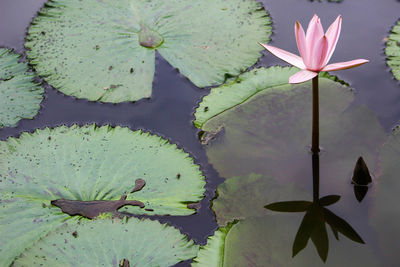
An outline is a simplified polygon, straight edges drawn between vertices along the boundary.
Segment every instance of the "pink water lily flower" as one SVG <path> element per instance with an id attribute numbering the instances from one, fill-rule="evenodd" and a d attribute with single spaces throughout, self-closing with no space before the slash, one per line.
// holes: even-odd
<path id="1" fill-rule="evenodd" d="M 342 17 L 339 15 L 324 34 L 322 25 L 318 16 L 314 15 L 309 24 L 306 35 L 300 23 L 296 20 L 295 27 L 295 35 L 298 49 L 301 57 L 281 49 L 265 44 L 260 43 L 263 47 L 276 56 L 285 61 L 303 70 L 301 70 L 289 78 L 289 83 L 300 83 L 310 80 L 316 76 L 322 71 L 332 71 L 346 69 L 358 66 L 368 62 L 368 60 L 363 59 L 359 59 L 331 64 L 327 65 L 334 51 L 341 31 Z"/>

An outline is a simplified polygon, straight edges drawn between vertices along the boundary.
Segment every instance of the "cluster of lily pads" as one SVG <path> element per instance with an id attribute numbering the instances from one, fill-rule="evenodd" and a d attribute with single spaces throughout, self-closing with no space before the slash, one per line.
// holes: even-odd
<path id="1" fill-rule="evenodd" d="M 299 216 L 276 214 L 264 208 L 266 204 L 289 199 L 306 199 L 310 197 L 306 189 L 311 172 L 310 155 L 305 147 L 310 139 L 311 96 L 310 83 L 291 85 L 287 81 L 298 69 L 291 67 L 263 67 L 243 72 L 258 60 L 262 48 L 257 42 L 268 42 L 272 31 L 270 18 L 262 5 L 252 0 L 211 1 L 179 0 L 162 1 L 64 0 L 49 0 L 29 27 L 25 43 L 27 59 L 35 72 L 30 71 L 27 63 L 10 49 L 0 48 L 0 127 L 15 127 L 21 119 L 33 119 L 38 112 L 45 92 L 35 77 L 35 73 L 56 89 L 67 95 L 94 101 L 117 103 L 151 97 L 156 51 L 198 87 L 220 85 L 203 98 L 196 111 L 194 125 L 201 130 L 201 140 L 211 164 L 226 181 L 218 187 L 218 196 L 212 204 L 220 228 L 201 248 L 173 227 L 148 219 L 137 219 L 131 215 L 189 215 L 196 212 L 187 205 L 203 199 L 205 178 L 191 156 L 167 140 L 155 135 L 122 127 L 79 125 L 40 129 L 0 142 L 0 266 L 98 266 L 105 264 L 116 266 L 169 266 L 195 257 L 193 266 L 258 266 L 266 262 L 280 266 L 319 265 L 310 247 L 293 259 L 287 248 L 293 237 Z M 393 208 L 386 206 L 391 197 L 381 192 L 398 191 L 400 186 L 394 176 L 400 170 L 395 162 L 400 156 L 400 130 L 395 130 L 388 140 L 374 113 L 365 107 L 353 105 L 354 93 L 347 83 L 325 73 L 320 73 L 321 131 L 325 152 L 320 165 L 322 182 L 334 190 L 340 191 L 360 154 L 383 182 L 376 189 L 371 226 L 387 225 L 377 233 L 385 257 L 391 260 L 396 224 L 389 219 Z M 367 246 L 357 246 L 345 240 L 333 247 L 340 256 L 327 260 L 331 266 L 378 265 L 379 257 Z M 400 27 L 394 26 L 386 48 L 387 62 L 398 80 L 400 70 Z M 208 14 L 207 21 L 195 15 L 202 12 Z M 350 248 L 355 256 L 345 257 Z"/>

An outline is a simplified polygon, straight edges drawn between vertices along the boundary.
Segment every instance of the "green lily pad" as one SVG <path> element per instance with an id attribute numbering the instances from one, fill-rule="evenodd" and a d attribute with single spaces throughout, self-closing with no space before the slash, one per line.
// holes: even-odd
<path id="1" fill-rule="evenodd" d="M 256 42 L 268 42 L 272 30 L 270 18 L 260 3 L 252 0 L 213 1 L 177 0 L 167 1 L 95 0 L 50 0 L 35 19 L 29 29 L 26 45 L 28 57 L 40 76 L 44 77 L 53 86 L 65 94 L 105 102 L 135 101 L 151 95 L 156 50 L 174 67 L 199 87 L 221 84 L 227 75 L 236 75 L 256 62 L 261 55 L 262 47 Z"/>
<path id="2" fill-rule="evenodd" d="M 81 215 L 88 218 L 92 218 L 101 213 L 110 212 L 121 216 L 120 212 L 129 212 L 135 214 L 157 214 L 186 215 L 193 214 L 195 210 L 187 209 L 187 203 L 200 201 L 203 197 L 205 180 L 197 165 L 193 164 L 193 159 L 186 153 L 162 138 L 139 131 L 133 132 L 127 128 L 89 125 L 82 127 L 76 126 L 69 127 L 63 126 L 52 129 L 47 128 L 30 133 L 24 133 L 18 138 L 11 138 L 0 142 L 0 221 L 0 240 L 8 240 L 0 243 L 0 266 L 8 265 L 25 249 L 67 220 L 76 220 L 83 217 L 67 215 Z M 133 200 L 141 203 L 144 208 L 132 206 Z"/>
<path id="3" fill-rule="evenodd" d="M 28 67 L 26 63 L 20 62 L 21 56 L 12 52 L 10 49 L 0 48 L 0 127 L 11 127 L 16 126 L 21 119 L 32 119 L 38 112 L 43 97 L 44 89 L 33 81 L 34 74 L 28 71 Z"/>
<path id="4" fill-rule="evenodd" d="M 264 208 L 265 204 L 290 199 L 308 199 L 312 196 L 300 189 L 292 183 L 287 185 L 280 184 L 274 179 L 251 173 L 250 175 L 243 177 L 238 176 L 229 178 L 217 188 L 217 193 L 218 197 L 213 202 L 212 208 L 215 212 L 217 221 L 219 225 L 224 226 L 229 222 L 235 220 L 241 220 L 250 217 L 263 216 L 271 212 Z"/>
<path id="5" fill-rule="evenodd" d="M 184 260 L 190 259 L 196 256 L 198 251 L 198 246 L 193 244 L 193 241 L 188 242 L 186 237 L 175 228 L 162 225 L 156 221 L 142 220 L 131 218 L 128 222 L 107 220 L 96 220 L 79 224 L 73 223 L 69 223 L 50 233 L 25 252 L 14 262 L 13 266 L 129 266 L 120 264 L 125 260 L 129 262 L 130 266 L 170 266 Z"/>
<path id="6" fill-rule="evenodd" d="M 217 241 L 209 242 L 205 248 L 201 248 L 200 251 L 209 251 L 208 258 L 219 257 L 219 264 L 207 266 L 306 266 L 381 266 L 372 248 L 364 245 L 355 243 L 345 238 L 331 242 L 330 241 L 329 256 L 325 264 L 321 260 L 316 254 L 314 246 L 308 246 L 296 256 L 292 258 L 292 244 L 301 221 L 301 215 L 281 215 L 267 215 L 263 217 L 251 218 L 246 219 L 234 224 L 226 234 L 226 229 L 221 228 L 222 233 L 214 235 L 223 246 L 223 254 L 221 248 L 214 249 L 214 255 L 211 256 L 211 250 Z M 193 261 L 202 262 L 207 260 L 203 255 L 199 253 L 198 257 Z M 329 231 L 330 239 L 334 239 L 331 233 Z"/>
<path id="7" fill-rule="evenodd" d="M 387 63 L 392 70 L 394 77 L 398 80 L 400 80 L 400 22 L 399 20 L 395 26 L 393 26 L 393 27 L 386 43 L 386 47 L 385 51 L 387 59 Z"/>
<path id="8" fill-rule="evenodd" d="M 225 242 L 226 237 L 232 227 L 236 222 L 234 223 L 229 223 L 226 227 L 222 227 L 215 231 L 214 235 L 210 236 L 207 240 L 207 245 L 201 247 L 196 258 L 193 261 L 191 266 L 200 267 L 204 266 L 205 267 L 216 266 L 220 267 L 224 266 L 224 262 Z"/>
<path id="9" fill-rule="evenodd" d="M 209 96 L 205 97 L 196 112 L 197 125 L 205 132 L 201 137 L 210 161 L 222 177 L 229 178 L 237 176 L 247 177 L 251 172 L 273 178 L 282 184 L 294 182 L 299 187 L 308 189 L 312 177 L 311 164 L 311 154 L 308 147 L 311 142 L 311 82 L 294 85 L 290 85 L 287 78 L 294 72 L 293 68 L 273 68 L 256 69 L 244 75 L 235 82 L 212 90 Z M 385 134 L 374 113 L 363 106 L 351 105 L 354 97 L 351 88 L 325 75 L 319 77 L 320 87 L 320 141 L 323 151 L 320 161 L 321 185 L 335 193 L 342 192 L 344 188 L 350 188 L 351 173 L 358 158 L 362 155 L 370 170 L 374 169 L 377 147 L 385 140 Z M 213 113 L 220 106 L 220 102 L 227 103 L 221 111 Z M 242 91 L 239 98 L 234 92 Z"/>
<path id="10" fill-rule="evenodd" d="M 400 170 L 399 166 L 400 154 L 400 128 L 397 127 L 382 148 L 381 153 L 381 176 L 377 180 L 376 191 L 373 209 L 371 213 L 371 223 L 374 227 L 377 234 L 381 250 L 390 265 L 396 265 L 398 258 L 395 253 L 397 253 L 397 245 L 400 238 L 400 232 L 398 228 L 398 222 L 400 218 L 400 208 L 397 204 L 399 201 L 399 193 L 400 187 L 399 176 Z"/>

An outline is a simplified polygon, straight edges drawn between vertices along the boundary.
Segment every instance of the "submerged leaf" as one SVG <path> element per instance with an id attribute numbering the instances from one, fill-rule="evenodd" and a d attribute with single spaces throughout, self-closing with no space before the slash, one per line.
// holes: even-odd
<path id="1" fill-rule="evenodd" d="M 0 48 L 0 127 L 11 127 L 16 126 L 21 119 L 32 119 L 37 114 L 40 107 L 40 103 L 43 98 L 44 89 L 34 82 L 34 74 L 28 71 L 27 63 L 19 62 L 21 56 L 12 52 L 10 49 Z"/>
<path id="2" fill-rule="evenodd" d="M 272 177 L 280 184 L 294 183 L 303 190 L 307 190 L 312 178 L 311 154 L 309 152 L 309 145 L 311 141 L 311 83 L 288 85 L 288 77 L 297 69 L 274 67 L 255 69 L 238 78 L 236 82 L 212 89 L 209 95 L 205 97 L 196 112 L 196 125 L 206 132 L 213 132 L 223 124 L 224 134 L 204 147 L 209 160 L 222 177 L 229 179 L 239 176 L 244 177 L 255 172 L 264 178 Z M 385 133 L 372 111 L 363 106 L 352 105 L 354 95 L 351 88 L 322 74 L 319 78 L 320 90 L 320 141 L 324 151 L 320 161 L 321 190 L 327 190 L 335 192 L 342 192 L 344 187 L 349 187 L 349 173 L 354 169 L 354 159 L 362 155 L 366 162 L 375 162 L 377 147 L 385 141 Z M 252 188 L 244 182 L 239 186 L 251 191 L 262 191 L 262 188 Z M 201 110 L 204 105 L 209 107 L 209 111 L 205 113 Z M 236 191 L 224 192 L 224 195 L 234 195 Z M 261 206 L 278 200 L 274 199 L 265 203 Z M 304 199 L 296 197 L 288 199 Z M 344 209 L 350 207 L 344 204 Z"/>
<path id="3" fill-rule="evenodd" d="M 197 245 L 190 241 L 176 229 L 166 225 L 162 225 L 156 221 L 142 220 L 131 218 L 128 222 L 105 220 L 86 221 L 79 224 L 69 222 L 56 230 L 50 233 L 21 255 L 13 264 L 13 266 L 52 266 L 56 267 L 73 266 L 118 266 L 118 264 L 125 262 L 125 267 L 129 261 L 129 266 L 170 266 L 184 260 L 190 259 L 196 256 L 198 249 Z"/>
<path id="4" fill-rule="evenodd" d="M 199 87 L 221 84 L 227 75 L 237 75 L 245 69 L 254 64 L 261 55 L 262 48 L 256 43 L 260 41 L 267 42 L 271 33 L 270 18 L 260 3 L 253 0 L 232 0 L 228 2 L 211 0 L 198 1 L 194 0 L 156 0 L 152 1 L 142 0 L 101 0 L 50 0 L 34 20 L 29 30 L 26 45 L 28 58 L 39 74 L 50 84 L 65 94 L 105 102 L 113 102 L 134 101 L 151 96 L 156 50 L 175 68 Z"/>
<path id="5" fill-rule="evenodd" d="M 380 250 L 384 257 L 386 266 L 395 266 L 398 262 L 398 246 L 400 238 L 399 224 L 400 218 L 400 207 L 399 203 L 400 181 L 400 128 L 398 125 L 392 133 L 381 149 L 381 156 L 380 160 L 381 164 L 381 175 L 377 180 L 377 184 L 373 186 L 376 191 L 374 195 L 373 208 L 371 212 L 371 224 L 376 233 Z"/>
<path id="6" fill-rule="evenodd" d="M 218 197 L 213 202 L 212 208 L 215 212 L 217 221 L 219 225 L 224 226 L 229 222 L 255 216 L 263 216 L 272 212 L 269 210 L 264 208 L 265 204 L 285 200 L 289 198 L 306 199 L 310 198 L 309 194 L 300 189 L 292 183 L 287 185 L 281 185 L 274 179 L 261 175 L 251 173 L 250 175 L 234 177 L 228 179 L 217 188 Z"/>
<path id="7" fill-rule="evenodd" d="M 300 222 L 301 218 L 301 214 L 293 214 L 271 213 L 262 217 L 257 217 L 247 218 L 238 222 L 231 227 L 228 232 L 223 234 L 224 252 L 220 254 L 221 248 L 214 246 L 212 242 L 206 245 L 205 249 L 207 249 L 209 258 L 211 258 L 211 249 L 215 247 L 214 255 L 224 256 L 218 261 L 214 261 L 214 256 L 212 263 L 218 262 L 218 264 L 210 264 L 204 266 L 219 266 L 223 267 L 238 266 L 283 266 L 287 267 L 310 266 L 325 266 L 329 267 L 348 266 L 361 266 L 376 267 L 381 266 L 374 253 L 374 247 L 355 243 L 346 238 L 337 242 L 332 242 L 329 245 L 329 257 L 324 265 L 320 258 L 316 253 L 314 246 L 308 246 L 292 259 L 291 254 L 292 243 Z M 202 257 L 206 262 L 206 258 Z"/>
<path id="8" fill-rule="evenodd" d="M 194 210 L 188 209 L 186 203 L 200 201 L 203 197 L 205 181 L 197 165 L 193 164 L 193 159 L 186 153 L 162 138 L 139 131 L 133 132 L 128 128 L 88 125 L 83 127 L 74 126 L 70 127 L 63 126 L 52 129 L 46 128 L 32 133 L 24 133 L 18 138 L 10 138 L 5 141 L 0 141 L 0 219 L 0 240 L 8 240 L 0 243 L 0 266 L 9 265 L 15 257 L 49 232 L 58 227 L 66 220 L 75 220 L 83 217 L 72 217 L 62 212 L 61 208 L 69 208 L 71 215 L 75 213 L 90 218 L 102 212 L 127 212 L 138 214 L 158 214 L 185 215 L 194 214 Z M 121 207 L 121 199 L 124 195 L 128 201 L 138 201 L 143 203 L 145 208 L 126 206 Z M 85 216 L 93 210 L 86 206 L 91 205 L 98 206 L 103 205 L 93 216 Z M 140 191 L 135 190 L 139 178 L 147 182 Z M 180 172 L 180 179 L 175 178 Z"/>

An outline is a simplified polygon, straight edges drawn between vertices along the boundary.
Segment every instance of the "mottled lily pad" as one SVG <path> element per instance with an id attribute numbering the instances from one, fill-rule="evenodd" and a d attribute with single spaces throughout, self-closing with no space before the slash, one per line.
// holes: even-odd
<path id="1" fill-rule="evenodd" d="M 32 247 L 26 251 L 14 262 L 13 266 L 116 266 L 170 266 L 178 262 L 195 257 L 198 251 L 198 246 L 193 244 L 193 241 L 188 242 L 186 237 L 175 228 L 162 225 L 156 221 L 132 219 L 126 222 L 122 221 L 103 220 L 99 220 L 84 222 L 80 224 L 72 223 L 68 223 L 55 231 L 51 232 Z M 124 261 L 130 265 L 123 265 Z"/>
<path id="2" fill-rule="evenodd" d="M 204 133 L 202 138 L 212 132 L 216 138 L 204 142 L 208 158 L 221 176 L 229 179 L 236 176 L 247 177 L 251 172 L 276 179 L 279 183 L 294 183 L 298 186 L 307 189 L 312 178 L 310 146 L 311 140 L 311 82 L 294 85 L 288 84 L 288 78 L 295 69 L 274 67 L 268 69 L 260 68 L 245 74 L 230 84 L 213 89 L 209 95 L 205 97 L 196 112 L 196 124 Z M 347 191 L 352 193 L 350 187 L 351 173 L 358 158 L 362 155 L 370 170 L 373 170 L 378 146 L 384 142 L 385 134 L 373 112 L 362 106 L 351 105 L 354 97 L 351 89 L 346 85 L 326 75 L 320 75 L 320 141 L 323 151 L 320 161 L 321 179 L 321 190 L 328 190 L 328 194 Z"/>
<path id="3" fill-rule="evenodd" d="M 395 26 L 393 26 L 393 27 L 386 43 L 386 47 L 385 51 L 387 59 L 387 63 L 392 70 L 394 77 L 398 80 L 400 80 L 400 22 L 399 20 Z"/>
<path id="4" fill-rule="evenodd" d="M 301 190 L 293 183 L 286 185 L 279 184 L 275 179 L 251 173 L 250 175 L 243 177 L 238 176 L 229 178 L 217 188 L 217 193 L 218 197 L 213 201 L 212 209 L 215 211 L 218 224 L 224 226 L 229 222 L 236 220 L 240 220 L 251 217 L 263 216 L 271 212 L 264 208 L 265 204 L 280 201 L 284 201 L 290 199 L 309 199 L 311 195 Z"/>
<path id="5" fill-rule="evenodd" d="M 301 222 L 301 216 L 293 215 L 267 215 L 263 217 L 251 218 L 246 219 L 235 224 L 227 229 L 222 228 L 220 233 L 216 233 L 214 238 L 209 238 L 209 242 L 205 247 L 200 249 L 200 251 L 207 251 L 207 253 L 201 253 L 193 260 L 200 263 L 207 262 L 207 258 L 219 258 L 216 264 L 208 266 L 297 266 L 382 266 L 377 259 L 375 253 L 371 247 L 355 243 L 345 238 L 335 242 L 331 242 L 330 255 L 324 265 L 321 260 L 315 253 L 315 247 L 309 246 L 295 257 L 292 257 L 292 244 L 298 228 Z M 332 233 L 330 237 L 334 239 Z M 199 263 L 198 266 L 204 266 Z"/>
<path id="6" fill-rule="evenodd" d="M 399 224 L 400 216 L 400 208 L 398 204 L 399 200 L 400 180 L 399 181 L 400 167 L 399 163 L 400 159 L 400 128 L 397 127 L 384 145 L 381 151 L 381 164 L 382 172 L 377 182 L 374 203 L 374 207 L 371 214 L 372 216 L 371 222 L 374 227 L 378 237 L 381 252 L 385 255 L 386 260 L 390 263 L 388 266 L 398 262 L 398 256 L 395 254 L 398 253 L 398 241 L 400 238 Z"/>
<path id="7" fill-rule="evenodd" d="M 18 138 L 11 138 L 0 142 L 0 240 L 8 240 L 0 243 L 0 265 L 8 265 L 25 249 L 67 220 L 76 220 L 84 217 L 91 218 L 88 206 L 96 206 L 97 214 L 106 213 L 121 217 L 121 211 L 136 214 L 155 214 L 188 215 L 196 211 L 187 208 L 187 203 L 200 201 L 203 197 L 205 180 L 197 165 L 193 164 L 193 159 L 186 153 L 162 138 L 139 131 L 133 132 L 127 128 L 89 125 L 82 127 L 75 126 L 69 127 L 63 126 L 52 129 L 47 128 L 30 133 L 24 133 Z M 144 207 L 134 206 L 128 201 L 140 201 Z M 64 214 L 61 209 L 73 211 Z M 72 217 L 68 214 L 83 215 Z"/>
<path id="8" fill-rule="evenodd" d="M 40 103 L 43 98 L 44 89 L 34 82 L 34 75 L 32 72 L 28 72 L 28 67 L 26 63 L 20 62 L 21 56 L 12 52 L 10 49 L 0 48 L 0 127 L 11 127 L 16 126 L 21 119 L 32 119 L 37 114 L 40 107 Z"/>
<path id="9" fill-rule="evenodd" d="M 35 19 L 29 29 L 26 45 L 28 57 L 40 76 L 44 77 L 50 84 L 65 94 L 105 102 L 134 101 L 151 95 L 156 50 L 173 66 L 199 87 L 221 84 L 227 75 L 236 75 L 256 62 L 262 49 L 257 42 L 268 42 L 271 31 L 269 16 L 260 3 L 253 0 L 214 1 L 176 0 L 165 1 L 161 0 L 147 1 L 115 0 L 50 0 Z"/>

